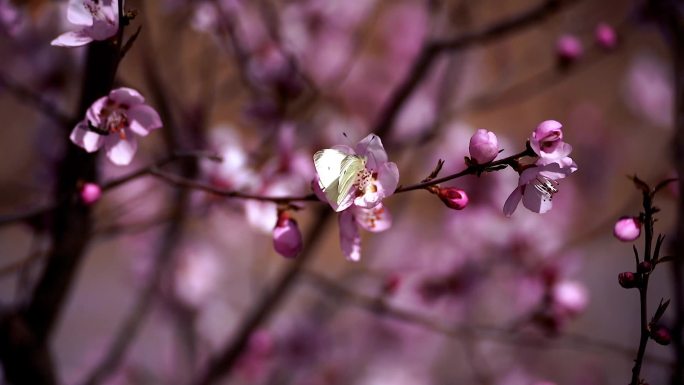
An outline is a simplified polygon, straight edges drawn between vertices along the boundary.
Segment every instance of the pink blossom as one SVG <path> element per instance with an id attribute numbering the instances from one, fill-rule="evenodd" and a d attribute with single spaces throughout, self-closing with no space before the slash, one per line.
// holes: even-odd
<path id="1" fill-rule="evenodd" d="M 475 134 L 471 138 L 469 144 L 470 158 L 479 164 L 485 164 L 490 162 L 495 159 L 499 152 L 497 136 L 494 133 L 485 129 L 478 129 Z"/>
<path id="2" fill-rule="evenodd" d="M 118 0 L 70 0 L 68 5 L 67 14 L 67 19 L 73 24 L 81 28 L 79 30 L 67 32 L 59 36 L 50 43 L 55 46 L 72 47 L 82 46 L 93 41 L 100 41 L 109 39 L 117 33 L 119 26 Z"/>
<path id="3" fill-rule="evenodd" d="M 280 215 L 277 223 L 273 231 L 273 241 L 274 249 L 281 255 L 287 258 L 294 258 L 300 253 L 303 247 L 302 236 L 296 221 L 290 218 L 286 211 L 280 214 Z"/>
<path id="4" fill-rule="evenodd" d="M 353 261 L 359 261 L 361 256 L 361 238 L 358 229 L 360 227 L 371 232 L 381 232 L 387 230 L 391 225 L 392 220 L 388 210 L 380 203 L 372 208 L 365 208 L 358 206 L 352 206 L 341 212 L 338 218 L 340 234 L 340 243 L 343 253 L 348 260 Z"/>
<path id="5" fill-rule="evenodd" d="M 557 40 L 556 47 L 556 51 L 559 59 L 566 63 L 572 62 L 581 57 L 583 53 L 583 49 L 581 41 L 574 35 L 567 34 L 562 36 Z"/>
<path id="6" fill-rule="evenodd" d="M 578 282 L 572 281 L 562 281 L 553 286 L 551 294 L 553 303 L 557 311 L 568 316 L 574 316 L 582 312 L 586 307 L 588 303 L 588 292 L 585 286 Z"/>
<path id="7" fill-rule="evenodd" d="M 87 205 L 91 205 L 99 200 L 102 194 L 102 190 L 100 186 L 94 183 L 88 183 L 84 184 L 81 189 L 80 193 L 80 197 L 83 203 Z"/>
<path id="8" fill-rule="evenodd" d="M 630 242 L 636 240 L 640 236 L 641 230 L 641 222 L 638 217 L 621 217 L 615 224 L 613 231 L 614 236 L 619 240 L 625 242 Z"/>
<path id="9" fill-rule="evenodd" d="M 572 146 L 563 141 L 562 123 L 554 120 L 547 120 L 540 123 L 530 137 L 530 145 L 535 152 L 540 157 L 537 161 L 537 165 L 544 165 L 561 160 L 569 155 L 572 150 Z"/>
<path id="10" fill-rule="evenodd" d="M 468 196 L 465 191 L 455 188 L 437 188 L 437 195 L 446 206 L 452 209 L 461 210 L 465 208 L 468 204 L 469 200 Z"/>
<path id="11" fill-rule="evenodd" d="M 370 134 L 358 143 L 354 149 L 347 146 L 335 146 L 334 148 L 317 152 L 314 157 L 316 169 L 318 176 L 317 182 L 318 187 L 324 194 L 319 194 L 319 198 L 328 202 L 335 211 L 341 212 L 353 205 L 365 208 L 372 208 L 379 204 L 385 198 L 393 194 L 398 184 L 399 176 L 397 165 L 393 162 L 389 162 L 380 138 L 374 134 Z M 342 169 L 343 160 L 348 156 L 353 156 L 362 162 L 363 168 L 357 172 L 353 179 L 352 186 L 347 192 L 338 192 L 341 178 L 346 170 Z M 335 153 L 335 156 L 325 156 L 326 152 Z"/>
<path id="12" fill-rule="evenodd" d="M 88 152 L 94 152 L 104 145 L 107 157 L 116 165 L 126 165 L 130 163 L 137 149 L 137 142 L 135 135 L 146 136 L 152 130 L 162 127 L 161 119 L 156 111 L 151 107 L 144 103 L 144 99 L 138 91 L 128 88 L 119 88 L 111 91 L 109 95 L 96 100 L 87 111 L 85 119 L 76 125 L 71 134 L 70 138 L 73 143 L 83 148 Z"/>
<path id="13" fill-rule="evenodd" d="M 617 47 L 618 40 L 617 33 L 613 27 L 606 23 L 600 23 L 596 26 L 595 33 L 595 38 L 597 43 L 602 47 L 607 49 L 611 49 Z"/>
<path id="14" fill-rule="evenodd" d="M 503 212 L 507 216 L 511 216 L 516 209 L 521 199 L 525 207 L 534 212 L 542 214 L 550 210 L 552 206 L 552 198 L 554 194 L 558 192 L 558 184 L 557 180 L 564 178 L 577 170 L 577 166 L 571 158 L 566 157 L 555 163 L 551 163 L 546 165 L 532 166 L 526 169 L 521 173 L 518 186 L 510 195 L 504 204 Z"/>

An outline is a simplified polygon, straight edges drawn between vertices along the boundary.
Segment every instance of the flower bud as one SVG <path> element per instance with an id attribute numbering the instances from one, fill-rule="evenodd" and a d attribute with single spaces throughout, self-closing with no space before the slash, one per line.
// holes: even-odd
<path id="1" fill-rule="evenodd" d="M 624 272 L 619 274 L 618 279 L 620 286 L 627 289 L 634 288 L 638 286 L 639 279 L 637 275 L 635 273 L 631 272 Z"/>
<path id="2" fill-rule="evenodd" d="M 91 205 L 99 200 L 102 194 L 101 188 L 98 184 L 88 182 L 84 184 L 81 188 L 80 193 L 80 198 L 83 203 L 87 205 Z"/>
<path id="3" fill-rule="evenodd" d="M 555 285 L 552 290 L 552 297 L 555 306 L 564 313 L 572 316 L 581 313 L 587 307 L 589 294 L 586 288 L 581 283 L 572 281 L 564 281 Z"/>
<path id="4" fill-rule="evenodd" d="M 638 217 L 621 217 L 616 223 L 614 227 L 614 236 L 619 240 L 625 242 L 630 242 L 636 240 L 640 236 L 641 228 L 641 222 Z"/>
<path id="5" fill-rule="evenodd" d="M 460 210 L 464 209 L 468 205 L 469 199 L 465 191 L 455 188 L 438 188 L 437 193 L 438 196 L 445 205 L 451 209 Z"/>
<path id="6" fill-rule="evenodd" d="M 637 272 L 640 273 L 648 273 L 652 271 L 653 269 L 653 264 L 649 261 L 643 261 L 639 263 L 637 267 Z"/>
<path id="7" fill-rule="evenodd" d="M 567 34 L 562 36 L 557 40 L 556 47 L 556 52 L 561 65 L 568 65 L 572 63 L 581 57 L 583 53 L 583 49 L 581 41 L 574 35 Z"/>
<path id="8" fill-rule="evenodd" d="M 277 223 L 273 231 L 273 243 L 275 251 L 287 258 L 294 258 L 300 253 L 303 247 L 302 235 L 295 220 L 290 218 L 287 212 L 281 212 L 279 216 Z"/>
<path id="9" fill-rule="evenodd" d="M 668 328 L 664 326 L 660 325 L 652 325 L 650 332 L 650 337 L 657 343 L 661 345 L 669 345 L 672 339 L 671 334 Z"/>
<path id="10" fill-rule="evenodd" d="M 606 49 L 612 49 L 617 46 L 618 40 L 617 34 L 613 27 L 605 23 L 599 23 L 595 30 L 595 39 L 599 46 Z"/>
<path id="11" fill-rule="evenodd" d="M 483 129 L 478 129 L 475 134 L 471 137 L 469 144 L 469 151 L 471 159 L 480 164 L 485 164 L 490 162 L 495 159 L 499 152 L 498 145 L 498 141 L 496 136 L 493 132 Z"/>

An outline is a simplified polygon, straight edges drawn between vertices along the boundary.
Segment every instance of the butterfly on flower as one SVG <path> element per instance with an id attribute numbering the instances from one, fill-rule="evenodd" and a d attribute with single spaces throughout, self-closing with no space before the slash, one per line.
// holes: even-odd
<path id="1" fill-rule="evenodd" d="M 317 174 L 316 191 L 320 192 L 320 198 L 328 202 L 335 211 L 339 212 L 353 205 L 367 208 L 371 208 L 379 204 L 381 200 L 393 193 L 398 183 L 399 175 L 396 164 L 387 160 L 387 155 L 378 136 L 370 134 L 359 142 L 355 147 L 340 145 L 318 151 L 313 156 L 314 164 Z"/>

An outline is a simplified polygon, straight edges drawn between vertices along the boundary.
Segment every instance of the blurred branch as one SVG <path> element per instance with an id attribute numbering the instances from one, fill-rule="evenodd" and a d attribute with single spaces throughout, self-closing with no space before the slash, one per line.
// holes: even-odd
<path id="1" fill-rule="evenodd" d="M 479 30 L 468 32 L 451 39 L 438 39 L 427 42 L 404 80 L 392 94 L 389 101 L 385 105 L 375 126 L 373 132 L 379 136 L 384 137 L 395 121 L 401 108 L 415 90 L 425 78 L 438 56 L 442 53 L 463 49 L 472 46 L 489 42 L 524 28 L 534 25 L 552 15 L 577 0 L 547 0 L 532 8 L 517 15 Z"/>
<path id="2" fill-rule="evenodd" d="M 73 121 L 73 119 L 63 112 L 55 105 L 50 101 L 38 93 L 16 82 L 8 77 L 7 75 L 0 73 L 0 87 L 3 87 L 13 95 L 20 101 L 34 108 L 52 120 L 60 126 L 69 127 Z"/>
<path id="3" fill-rule="evenodd" d="M 229 374 L 234 367 L 248 343 L 250 337 L 259 326 L 265 322 L 287 296 L 308 263 L 313 257 L 313 252 L 321 240 L 331 216 L 331 211 L 326 209 L 318 209 L 316 218 L 305 238 L 304 248 L 298 257 L 287 266 L 271 289 L 267 289 L 265 294 L 261 297 L 240 324 L 234 336 L 215 355 L 211 357 L 207 366 L 200 374 L 197 380 L 192 383 L 195 385 L 208 385 Z"/>
<path id="4" fill-rule="evenodd" d="M 381 297 L 374 297 L 353 291 L 316 272 L 307 270 L 305 275 L 306 279 L 332 297 L 345 300 L 378 316 L 385 316 L 422 327 L 433 332 L 453 338 L 461 339 L 476 336 L 480 338 L 495 340 L 505 343 L 546 349 L 551 348 L 562 348 L 581 349 L 589 347 L 602 351 L 613 353 L 629 358 L 633 355 L 633 350 L 607 341 L 597 340 L 586 336 L 567 333 L 562 337 L 566 345 L 548 345 L 553 341 L 546 337 L 522 335 L 508 328 L 502 328 L 494 326 L 474 325 L 460 325 L 456 326 L 448 325 L 415 312 L 397 307 L 388 303 Z M 649 357 L 649 362 L 664 366 L 669 366 L 673 363 L 659 357 Z"/>

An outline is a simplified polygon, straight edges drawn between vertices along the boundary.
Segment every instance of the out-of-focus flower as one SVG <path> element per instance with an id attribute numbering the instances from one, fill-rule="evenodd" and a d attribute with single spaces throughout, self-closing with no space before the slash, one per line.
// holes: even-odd
<path id="1" fill-rule="evenodd" d="M 614 236 L 619 240 L 625 242 L 630 242 L 636 240 L 640 236 L 641 230 L 641 222 L 638 217 L 628 217 L 626 216 L 619 219 L 615 224 L 613 231 Z"/>
<path id="2" fill-rule="evenodd" d="M 551 292 L 553 303 L 557 311 L 568 316 L 574 316 L 582 312 L 587 306 L 589 294 L 585 286 L 578 282 L 572 281 L 561 281 L 554 285 Z"/>
<path id="3" fill-rule="evenodd" d="M 618 37 L 616 32 L 613 27 L 606 23 L 600 23 L 596 26 L 595 33 L 595 38 L 598 45 L 606 49 L 612 49 L 616 47 L 618 42 Z"/>
<path id="4" fill-rule="evenodd" d="M 218 286 L 221 276 L 221 266 L 216 254 L 207 248 L 198 247 L 182 254 L 174 272 L 174 285 L 173 287 L 175 296 L 188 306 L 196 307 L 200 307 L 208 301 L 218 288 Z"/>
<path id="5" fill-rule="evenodd" d="M 92 106 L 88 109 L 84 120 L 76 125 L 71 134 L 70 138 L 72 142 L 90 152 L 94 152 L 104 145 L 107 157 L 116 165 L 126 165 L 130 163 L 137 149 L 137 142 L 135 135 L 146 136 L 152 130 L 162 127 L 161 119 L 156 111 L 151 107 L 144 103 L 144 99 L 138 91 L 128 88 L 118 88 L 94 102 Z"/>
<path id="6" fill-rule="evenodd" d="M 21 14 L 15 5 L 14 6 L 10 0 L 0 0 L 0 30 L 9 35 L 12 36 L 16 35 L 20 31 L 21 23 L 22 19 Z"/>
<path id="7" fill-rule="evenodd" d="M 541 166 L 533 166 L 526 169 L 521 173 L 518 186 L 510 195 L 504 204 L 503 212 L 507 216 L 511 216 L 516 209 L 521 200 L 526 208 L 534 212 L 542 214 L 548 211 L 552 208 L 552 198 L 554 194 L 558 192 L 558 180 L 566 177 L 577 170 L 577 166 L 571 158 L 567 157 L 556 163 L 552 163 Z"/>
<path id="8" fill-rule="evenodd" d="M 469 151 L 471 159 L 480 164 L 488 163 L 495 159 L 499 152 L 497 136 L 494 133 L 485 129 L 478 129 L 475 134 L 471 137 L 469 144 Z"/>
<path id="9" fill-rule="evenodd" d="M 671 74 L 665 61 L 653 55 L 643 54 L 636 57 L 631 64 L 627 72 L 627 78 L 625 84 L 625 97 L 628 107 L 647 121 L 659 127 L 669 128 L 672 126 L 674 91 Z"/>
<path id="10" fill-rule="evenodd" d="M 229 189 L 240 189 L 255 181 L 256 175 L 249 165 L 247 151 L 243 140 L 237 135 L 235 130 L 229 126 L 218 126 L 210 132 L 210 138 L 209 142 L 212 147 L 212 151 L 216 151 L 217 154 L 221 156 L 222 161 L 218 162 L 208 159 L 203 159 L 200 164 L 203 170 L 207 175 L 213 184 L 219 187 Z"/>
<path id="11" fill-rule="evenodd" d="M 274 249 L 281 255 L 287 258 L 294 258 L 301 252 L 303 245 L 302 236 L 296 221 L 288 216 L 290 215 L 286 211 L 282 211 L 279 216 L 278 221 L 273 231 L 273 239 Z"/>
<path id="12" fill-rule="evenodd" d="M 94 183 L 88 182 L 83 185 L 80 191 L 80 197 L 82 202 L 87 205 L 91 205 L 99 200 L 102 194 L 102 190 L 100 186 Z"/>
<path id="13" fill-rule="evenodd" d="M 318 177 L 318 186 L 324 194 L 324 200 L 328 202 L 335 211 L 340 212 L 353 205 L 365 208 L 371 208 L 379 204 L 385 198 L 393 193 L 398 185 L 399 173 L 396 164 L 388 161 L 386 153 L 379 137 L 371 133 L 356 145 L 355 149 L 342 145 L 319 151 L 314 156 L 314 163 Z"/>
<path id="14" fill-rule="evenodd" d="M 570 34 L 566 34 L 558 38 L 556 45 L 556 52 L 562 64 L 569 64 L 575 61 L 581 57 L 583 53 L 583 49 L 581 41 L 575 36 Z"/>
<path id="15" fill-rule="evenodd" d="M 454 188 L 437 188 L 437 194 L 441 201 L 449 208 L 457 210 L 461 210 L 465 208 L 468 204 L 469 200 L 468 196 L 465 191 L 460 189 Z"/>
<path id="16" fill-rule="evenodd" d="M 340 234 L 340 243 L 343 253 L 348 260 L 355 261 L 359 261 L 361 257 L 361 238 L 358 229 L 360 227 L 371 232 L 381 232 L 386 230 L 391 226 L 392 220 L 390 215 L 386 208 L 380 203 L 372 208 L 365 208 L 358 206 L 352 206 L 340 213 L 338 218 Z"/>
<path id="17" fill-rule="evenodd" d="M 117 33 L 119 26 L 119 21 L 118 0 L 70 0 L 68 5 L 67 14 L 67 19 L 73 24 L 81 28 L 80 30 L 67 32 L 59 36 L 50 43 L 55 46 L 72 47 L 82 46 L 93 41 L 100 41 L 109 39 Z"/>
<path id="18" fill-rule="evenodd" d="M 652 325 L 650 332 L 650 337 L 657 343 L 661 345 L 670 345 L 672 338 L 670 330 L 666 327 L 662 325 Z"/>

